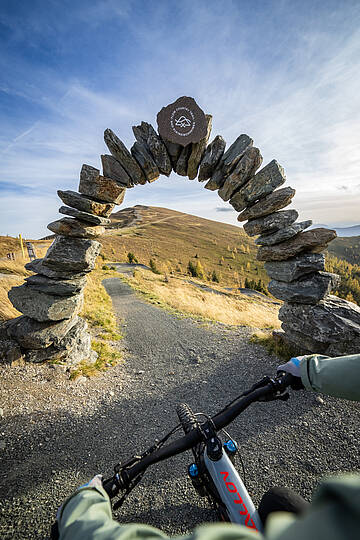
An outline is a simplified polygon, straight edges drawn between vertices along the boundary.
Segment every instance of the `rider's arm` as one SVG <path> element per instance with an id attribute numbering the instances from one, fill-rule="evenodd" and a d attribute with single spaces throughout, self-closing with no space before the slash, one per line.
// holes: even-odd
<path id="1" fill-rule="evenodd" d="M 360 401 L 360 354 L 356 354 L 348 356 L 330 357 L 314 354 L 302 357 L 300 365 L 301 380 L 306 389 L 313 390 L 337 397 L 353 400 Z"/>
<path id="2" fill-rule="evenodd" d="M 121 525 L 112 519 L 112 514 L 110 501 L 108 496 L 102 487 L 84 487 L 74 493 L 64 504 L 61 510 L 58 520 L 59 534 L 60 540 L 78 540 L 82 539 L 95 540 L 146 540 L 159 540 L 167 537 L 161 531 L 146 525 L 135 524 Z"/>

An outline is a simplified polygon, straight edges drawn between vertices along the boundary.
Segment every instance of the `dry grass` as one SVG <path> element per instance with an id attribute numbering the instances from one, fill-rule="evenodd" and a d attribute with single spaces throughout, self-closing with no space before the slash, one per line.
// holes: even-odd
<path id="1" fill-rule="evenodd" d="M 149 271 L 143 270 L 136 270 L 133 277 L 127 280 L 131 286 L 140 292 L 146 299 L 152 303 L 200 318 L 216 321 L 229 325 L 243 325 L 258 328 L 279 328 L 278 308 L 265 300 L 229 294 L 225 296 L 203 291 L 179 278 L 172 277 L 166 284 L 163 276 L 158 276 Z M 218 285 L 217 289 L 222 290 Z"/>

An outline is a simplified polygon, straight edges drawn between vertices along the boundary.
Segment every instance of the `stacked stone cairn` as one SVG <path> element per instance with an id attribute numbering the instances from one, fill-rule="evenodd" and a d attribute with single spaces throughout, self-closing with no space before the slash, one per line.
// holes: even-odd
<path id="1" fill-rule="evenodd" d="M 360 347 L 360 309 L 354 304 L 330 295 L 331 290 L 339 284 L 339 276 L 324 271 L 325 260 L 322 252 L 336 235 L 335 231 L 321 228 L 304 231 L 311 225 L 311 221 L 296 222 L 298 215 L 296 210 L 283 210 L 292 200 L 296 191 L 290 187 L 280 188 L 286 180 L 283 169 L 274 159 L 258 171 L 263 159 L 258 148 L 253 146 L 253 140 L 245 134 L 240 135 L 227 150 L 225 140 L 218 134 L 208 146 L 213 117 L 206 115 L 208 129 L 206 136 L 199 142 L 183 146 L 161 138 L 152 126 L 145 122 L 132 128 L 136 139 L 130 151 L 110 128 L 105 130 L 104 139 L 111 154 L 101 156 L 103 173 L 90 165 L 83 165 L 80 174 L 79 192 L 57 191 L 64 205 L 59 210 L 65 217 L 49 224 L 48 228 L 55 233 L 55 239 L 44 258 L 32 261 L 25 266 L 36 274 L 26 278 L 26 283 L 9 291 L 9 299 L 23 315 L 5 323 L 0 329 L 0 357 L 7 362 L 21 357 L 30 362 L 57 361 L 73 366 L 83 360 L 94 362 L 97 354 L 92 350 L 86 322 L 78 316 L 83 304 L 83 292 L 86 282 L 86 274 L 93 270 L 101 245 L 96 239 L 103 234 L 114 206 L 122 203 L 126 189 L 153 182 L 162 174 L 169 176 L 172 170 L 192 180 L 207 181 L 205 188 L 217 192 L 224 201 L 228 201 L 239 214 L 238 221 L 247 221 L 243 228 L 249 236 L 257 236 L 255 242 L 259 247 L 257 259 L 265 262 L 265 267 L 271 279 L 269 286 L 270 293 L 285 302 L 279 311 L 283 330 L 280 337 L 301 351 L 331 354 L 351 353 Z"/>

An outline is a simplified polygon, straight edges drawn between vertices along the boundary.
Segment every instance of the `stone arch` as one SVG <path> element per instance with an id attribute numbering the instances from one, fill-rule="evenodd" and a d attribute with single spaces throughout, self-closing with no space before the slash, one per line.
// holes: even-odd
<path id="1" fill-rule="evenodd" d="M 9 291 L 10 301 L 23 315 L 6 323 L 2 328 L 0 337 L 8 343 L 9 355 L 23 355 L 26 361 L 37 362 L 57 359 L 73 366 L 82 360 L 95 361 L 96 353 L 92 351 L 85 321 L 78 316 L 82 305 L 86 276 L 94 267 L 101 245 L 98 239 L 104 232 L 113 208 L 122 203 L 126 189 L 153 182 L 162 174 L 169 176 L 172 171 L 191 180 L 206 181 L 205 188 L 216 192 L 239 213 L 238 222 L 248 221 L 243 228 L 249 236 L 257 236 L 255 242 L 259 247 L 257 259 L 265 262 L 265 267 L 271 279 L 269 289 L 272 294 L 285 302 L 279 311 L 283 329 L 277 336 L 297 347 L 299 351 L 333 354 L 352 351 L 360 345 L 360 309 L 354 304 L 330 295 L 331 289 L 338 284 L 339 276 L 325 272 L 325 258 L 321 252 L 336 235 L 335 231 L 319 228 L 306 231 L 312 221 L 296 222 L 298 215 L 297 210 L 282 210 L 293 200 L 295 189 L 282 186 L 286 180 L 284 170 L 275 159 L 259 170 L 263 160 L 260 151 L 247 134 L 241 134 L 225 151 L 226 143 L 219 134 L 209 143 L 212 121 L 211 115 L 206 115 L 206 135 L 201 140 L 184 146 L 161 137 L 150 124 L 145 122 L 133 127 L 135 141 L 130 151 L 111 129 L 105 129 L 104 140 L 111 154 L 101 156 L 103 172 L 89 165 L 82 165 L 78 192 L 58 190 L 58 195 L 64 204 L 58 211 L 66 216 L 49 224 L 48 228 L 56 235 L 44 258 L 27 263 L 26 268 L 36 273 L 26 279 L 26 283 Z"/>

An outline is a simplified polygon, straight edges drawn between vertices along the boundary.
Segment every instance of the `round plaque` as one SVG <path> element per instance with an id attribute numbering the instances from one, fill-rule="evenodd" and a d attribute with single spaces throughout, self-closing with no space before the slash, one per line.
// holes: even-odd
<path id="1" fill-rule="evenodd" d="M 207 131 L 207 124 L 205 114 L 197 104 L 193 98 L 184 96 L 179 98 L 173 103 L 161 109 L 157 116 L 158 130 L 161 137 L 175 143 L 185 146 L 191 143 L 195 143 L 206 137 Z"/>

